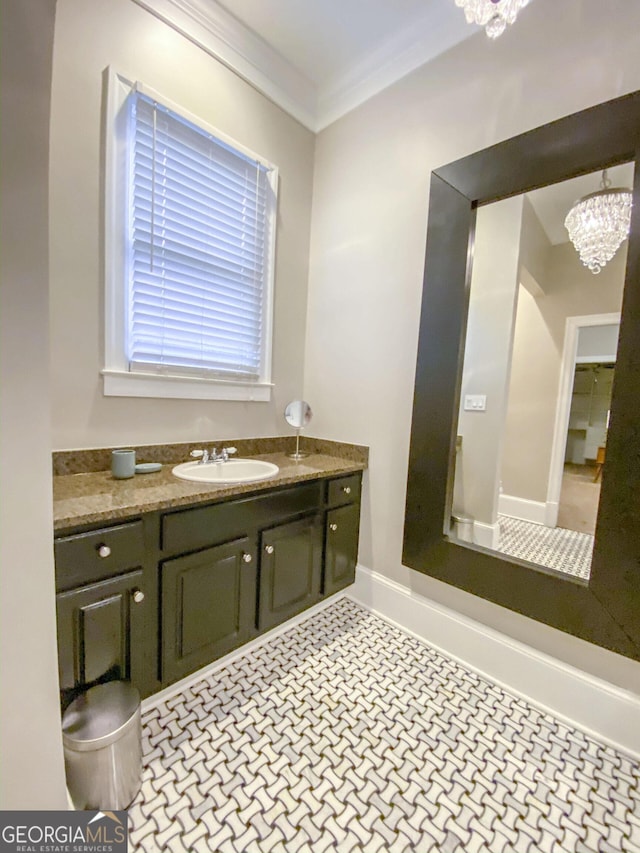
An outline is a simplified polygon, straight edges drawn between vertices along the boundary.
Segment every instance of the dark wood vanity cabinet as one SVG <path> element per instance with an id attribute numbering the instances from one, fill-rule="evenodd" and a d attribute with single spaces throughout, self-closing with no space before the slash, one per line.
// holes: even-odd
<path id="1" fill-rule="evenodd" d="M 260 580 L 258 622 L 258 630 L 267 630 L 285 621 L 320 600 L 322 577 L 322 515 L 314 514 L 262 532 L 260 539 Z"/>
<path id="2" fill-rule="evenodd" d="M 144 697 L 194 671 L 353 582 L 357 557 L 361 472 L 345 476 L 308 482 L 252 496 L 146 515 L 139 520 L 60 537 L 55 541 L 59 664 L 64 705 L 80 691 L 100 681 L 123 678 L 133 681 Z"/>
<path id="3" fill-rule="evenodd" d="M 351 504 L 328 511 L 326 516 L 324 574 L 322 593 L 329 596 L 354 582 L 357 557 L 360 508 L 360 504 Z"/>
<path id="4" fill-rule="evenodd" d="M 335 593 L 354 582 L 358 550 L 360 503 L 361 475 L 357 474 L 328 481 L 326 501 L 328 508 L 326 512 L 324 552 L 324 567 L 322 593 L 326 596 Z"/>
<path id="5" fill-rule="evenodd" d="M 80 692 L 95 684 L 114 679 L 128 679 L 146 689 L 145 639 L 147 634 L 145 622 L 148 609 L 145 592 L 144 541 L 140 521 L 57 539 L 55 546 L 56 568 L 59 675 L 63 704 L 67 704 Z"/>
<path id="6" fill-rule="evenodd" d="M 248 538 L 244 537 L 218 546 L 163 562 L 160 567 L 161 633 L 161 678 L 164 683 L 172 682 L 224 654 L 247 640 L 255 620 L 256 576 L 255 548 Z"/>
<path id="7" fill-rule="evenodd" d="M 143 675 L 143 661 L 141 653 L 143 647 L 144 625 L 142 609 L 133 597 L 140 594 L 142 572 L 138 571 L 57 595 L 57 602 L 60 688 L 69 699 L 88 687 L 106 680 L 123 679 L 141 683 Z"/>

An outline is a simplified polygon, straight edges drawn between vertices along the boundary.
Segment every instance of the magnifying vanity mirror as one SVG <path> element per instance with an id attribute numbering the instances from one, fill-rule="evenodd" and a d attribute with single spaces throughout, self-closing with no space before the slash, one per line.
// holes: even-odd
<path id="1" fill-rule="evenodd" d="M 298 460 L 307 457 L 308 454 L 300 451 L 299 446 L 300 434 L 301 430 L 309 424 L 313 415 L 310 405 L 305 401 L 298 400 L 290 402 L 286 407 L 284 414 L 286 422 L 296 430 L 296 445 L 295 452 L 287 454 L 290 458 Z"/>
<path id="2" fill-rule="evenodd" d="M 403 561 L 408 566 L 567 632 L 640 660 L 640 324 L 640 97 L 638 92 L 560 120 L 445 166 L 432 174 L 424 284 L 408 476 Z M 629 237 L 597 275 L 583 265 L 563 223 L 575 200 L 598 190 L 604 168 L 613 186 L 634 188 Z"/>

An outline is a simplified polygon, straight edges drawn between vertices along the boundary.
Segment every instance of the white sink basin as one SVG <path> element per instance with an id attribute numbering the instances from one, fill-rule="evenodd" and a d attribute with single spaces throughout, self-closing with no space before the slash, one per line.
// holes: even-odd
<path id="1" fill-rule="evenodd" d="M 278 473 L 279 467 L 273 463 L 256 459 L 232 459 L 226 462 L 202 463 L 196 461 L 183 463 L 173 468 L 172 473 L 178 478 L 197 482 L 223 485 L 247 483 L 269 479 Z"/>

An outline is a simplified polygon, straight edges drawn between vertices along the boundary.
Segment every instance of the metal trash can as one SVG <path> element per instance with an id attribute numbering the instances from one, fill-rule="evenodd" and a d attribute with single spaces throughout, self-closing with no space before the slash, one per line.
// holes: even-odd
<path id="1" fill-rule="evenodd" d="M 452 515 L 453 528 L 455 537 L 460 540 L 471 543 L 473 542 L 473 531 L 474 519 L 470 516 L 461 513 Z"/>
<path id="2" fill-rule="evenodd" d="M 120 810 L 130 805 L 140 787 L 142 766 L 140 697 L 138 692 L 131 684 L 121 681 L 113 681 L 93 687 L 75 699 L 64 713 L 62 722 L 64 755 L 68 790 L 76 809 Z"/>

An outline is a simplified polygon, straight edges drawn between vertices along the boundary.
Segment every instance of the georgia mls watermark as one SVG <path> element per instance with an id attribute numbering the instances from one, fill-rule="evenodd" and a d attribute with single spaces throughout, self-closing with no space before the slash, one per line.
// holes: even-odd
<path id="1" fill-rule="evenodd" d="M 0 811 L 0 853 L 128 853 L 127 811 Z"/>

